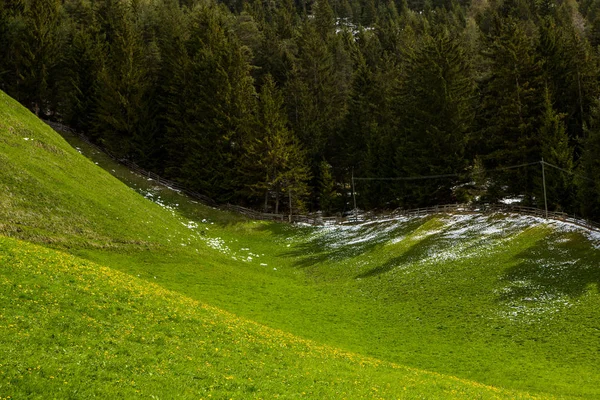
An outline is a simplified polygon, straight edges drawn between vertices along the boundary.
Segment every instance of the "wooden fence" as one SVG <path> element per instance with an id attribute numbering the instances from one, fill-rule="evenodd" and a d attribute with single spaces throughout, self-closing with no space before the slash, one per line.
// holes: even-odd
<path id="1" fill-rule="evenodd" d="M 344 222 L 352 222 L 359 221 L 388 219 L 403 216 L 423 216 L 435 214 L 481 214 L 510 213 L 531 216 L 570 223 L 591 230 L 600 232 L 600 224 L 595 222 L 575 217 L 563 212 L 553 212 L 549 211 L 546 216 L 545 210 L 533 207 L 496 203 L 492 204 L 455 204 L 441 205 L 423 208 L 409 209 L 399 209 L 390 213 L 374 214 L 366 214 L 348 217 Z"/>
<path id="2" fill-rule="evenodd" d="M 158 184 L 185 194 L 192 198 L 210 206 L 216 207 L 220 209 L 238 213 L 255 220 L 265 220 L 316 225 L 351 223 L 382 220 L 405 216 L 423 216 L 437 214 L 467 214 L 479 213 L 483 214 L 504 213 L 513 213 L 523 215 L 527 215 L 570 223 L 591 230 L 600 232 L 600 224 L 560 212 L 550 212 L 546 215 L 545 211 L 537 208 L 503 204 L 452 204 L 412 209 L 398 209 L 388 213 L 362 212 L 343 217 L 323 217 L 320 212 L 303 215 L 292 215 L 265 213 L 239 206 L 228 204 L 219 206 L 212 198 L 191 190 L 176 182 L 168 180 L 152 172 L 146 171 L 130 160 L 119 158 L 107 150 L 91 142 L 87 136 L 65 125 L 50 121 L 43 121 L 57 131 L 67 132 L 76 135 L 87 144 L 96 150 L 107 155 L 114 160 L 142 176 L 151 179 Z"/>

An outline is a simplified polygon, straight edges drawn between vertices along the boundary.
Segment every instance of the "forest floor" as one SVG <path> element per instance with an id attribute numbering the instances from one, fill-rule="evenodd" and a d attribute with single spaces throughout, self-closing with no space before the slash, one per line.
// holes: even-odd
<path id="1" fill-rule="evenodd" d="M 440 215 L 357 224 L 316 227 L 252 221 L 198 203 L 131 172 L 66 134 L 70 144 L 5 95 L 0 93 L 0 321 L 0 398 L 88 397 L 223 398 L 273 397 L 290 398 L 597 398 L 600 394 L 600 322 L 599 293 L 600 237 L 574 226 L 514 215 Z"/>

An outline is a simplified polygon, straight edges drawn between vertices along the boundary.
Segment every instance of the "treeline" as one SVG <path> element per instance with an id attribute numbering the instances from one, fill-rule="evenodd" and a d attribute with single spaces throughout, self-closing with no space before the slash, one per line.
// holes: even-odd
<path id="1" fill-rule="evenodd" d="M 360 208 L 411 207 L 459 201 L 491 201 L 518 196 L 524 204 L 544 206 L 542 175 L 540 159 L 559 168 L 545 166 L 546 188 L 550 209 L 566 211 L 600 220 L 600 86 L 599 82 L 600 8 L 598 1 L 512 0 L 228 0 L 3 0 L 0 4 L 0 88 L 43 117 L 58 120 L 84 132 L 116 154 L 222 202 L 231 202 L 280 212 L 290 207 L 337 212 L 352 208 L 350 176 L 374 178 L 355 182 Z M 436 179 L 406 180 L 402 177 L 442 176 Z"/>

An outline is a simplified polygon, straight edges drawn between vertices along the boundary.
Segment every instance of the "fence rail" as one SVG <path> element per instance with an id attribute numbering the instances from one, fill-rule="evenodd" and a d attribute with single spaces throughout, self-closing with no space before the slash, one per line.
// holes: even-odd
<path id="1" fill-rule="evenodd" d="M 376 215 L 371 215 L 367 214 L 363 215 L 349 217 L 346 221 L 350 222 L 358 220 L 370 220 L 387 219 L 402 216 L 422 216 L 436 214 L 459 214 L 463 213 L 467 214 L 478 213 L 482 214 L 505 213 L 511 213 L 523 215 L 527 215 L 570 223 L 594 231 L 600 232 L 600 224 L 595 222 L 575 217 L 563 212 L 548 212 L 547 216 L 544 210 L 532 207 L 494 203 L 495 204 L 455 204 L 441 205 L 423 208 L 409 209 L 399 209 L 392 212 Z"/>
<path id="2" fill-rule="evenodd" d="M 190 190 L 181 184 L 164 178 L 155 173 L 144 170 L 135 163 L 129 160 L 117 157 L 108 150 L 101 147 L 92 142 L 87 136 L 65 125 L 51 121 L 43 121 L 55 130 L 74 134 L 87 144 L 96 150 L 105 154 L 115 161 L 127 167 L 140 175 L 151 179 L 158 184 L 185 194 L 192 198 L 210 206 L 217 207 L 223 210 L 239 213 L 251 219 L 260 220 L 265 220 L 316 225 L 351 223 L 388 219 L 403 216 L 422 216 L 436 214 L 450 214 L 473 213 L 489 214 L 496 213 L 513 213 L 532 216 L 565 222 L 587 229 L 600 232 L 600 224 L 595 222 L 575 217 L 562 212 L 546 212 L 538 208 L 504 204 L 452 204 L 412 209 L 398 209 L 388 213 L 365 212 L 344 217 L 323 217 L 320 212 L 304 215 L 289 215 L 269 213 L 265 213 L 239 206 L 228 204 L 220 205 L 209 197 L 197 192 Z"/>

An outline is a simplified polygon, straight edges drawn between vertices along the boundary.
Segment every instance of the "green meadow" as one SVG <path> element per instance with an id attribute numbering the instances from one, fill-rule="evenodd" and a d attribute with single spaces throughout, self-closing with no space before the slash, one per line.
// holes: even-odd
<path id="1" fill-rule="evenodd" d="M 198 203 L 131 172 L 68 134 L 59 135 L 0 91 L 0 398 L 285 398 L 482 398 L 600 398 L 600 236 L 566 224 L 515 215 L 444 215 L 322 227 L 302 226 L 254 221 Z"/>

